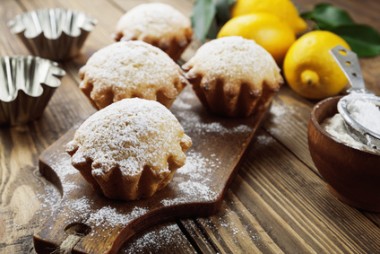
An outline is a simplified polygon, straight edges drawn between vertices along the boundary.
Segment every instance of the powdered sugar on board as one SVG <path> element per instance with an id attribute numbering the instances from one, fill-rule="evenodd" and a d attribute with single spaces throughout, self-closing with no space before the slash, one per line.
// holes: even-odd
<path id="1" fill-rule="evenodd" d="M 213 133 L 220 135 L 243 133 L 248 133 L 253 131 L 252 127 L 246 124 L 237 124 L 235 123 L 231 124 L 225 123 L 223 124 L 220 120 L 223 118 L 215 117 L 210 117 L 206 111 L 204 111 L 201 105 L 194 106 L 193 101 L 198 100 L 193 92 L 190 87 L 186 87 L 180 96 L 176 100 L 173 105 L 172 109 L 175 110 L 175 115 L 180 122 L 184 128 L 186 133 L 190 132 L 196 135 L 203 135 Z"/>
<path id="2" fill-rule="evenodd" d="M 214 174 L 216 169 L 217 169 L 221 166 L 218 158 L 214 155 L 209 158 L 202 156 L 202 154 L 192 151 L 187 154 L 186 164 L 182 168 L 178 169 L 177 173 L 173 180 L 170 184 L 171 187 L 176 186 L 179 194 L 178 197 L 173 197 L 161 200 L 161 204 L 165 206 L 180 204 L 198 200 L 203 201 L 210 201 L 215 200 L 218 194 L 211 187 L 212 181 L 211 183 L 210 177 L 207 177 L 208 174 Z"/>
<path id="3" fill-rule="evenodd" d="M 188 240 L 184 237 L 179 228 L 177 224 L 165 224 L 158 228 L 154 228 L 154 229 L 144 234 L 140 235 L 124 246 L 120 253 L 124 253 L 127 254 L 132 253 L 136 254 L 145 253 L 168 253 L 168 249 L 172 253 L 183 253 L 184 251 L 183 247 L 188 245 Z M 186 249 L 186 252 L 190 251 L 190 249 Z"/>
<path id="4" fill-rule="evenodd" d="M 177 195 L 167 198 L 163 198 L 160 203 L 164 206 L 168 206 L 175 205 L 197 201 L 212 201 L 216 199 L 218 195 L 214 190 L 212 181 L 208 174 L 215 174 L 215 171 L 222 167 L 221 163 L 216 154 L 211 154 L 210 157 L 205 157 L 201 154 L 195 151 L 190 151 L 187 155 L 187 160 L 185 165 L 179 169 L 169 186 Z M 77 198 L 65 199 L 63 206 L 67 206 L 69 211 L 64 216 L 74 221 L 86 221 L 86 223 L 97 227 L 106 225 L 113 227 L 119 225 L 125 225 L 132 220 L 137 218 L 148 212 L 148 208 L 136 206 L 126 214 L 118 210 L 117 207 L 105 206 L 97 208 L 89 197 L 82 196 Z M 67 155 L 63 155 L 66 159 L 60 160 L 61 166 L 54 169 L 61 180 L 64 195 L 74 197 L 79 188 L 92 188 L 85 183 L 81 186 L 77 185 L 76 178 L 81 177 L 76 169 L 71 166 L 70 160 L 67 159 Z M 49 198 L 45 198 L 43 206 L 47 207 L 52 205 Z"/>
<path id="5" fill-rule="evenodd" d="M 175 205 L 197 201 L 214 201 L 220 193 L 215 191 L 216 187 L 212 175 L 217 174 L 223 169 L 220 156 L 212 148 L 208 149 L 207 142 L 205 138 L 206 143 L 196 142 L 187 154 L 186 163 L 182 168 L 178 169 L 172 181 L 167 188 L 176 194 L 160 199 L 160 205 L 167 206 Z M 71 196 L 70 200 L 65 200 L 66 204 L 70 209 L 71 213 L 66 214 L 67 217 L 81 216 L 88 213 L 86 220 L 90 223 L 95 225 L 106 224 L 113 226 L 120 224 L 126 224 L 135 217 L 136 211 L 139 211 L 138 216 L 147 212 L 147 208 L 137 206 L 129 211 L 131 217 L 119 212 L 115 207 L 107 206 L 94 208 L 93 201 L 84 196 L 73 198 L 80 188 L 91 188 L 85 181 L 80 187 L 77 182 L 78 177 L 82 178 L 78 171 L 71 165 L 71 161 L 68 154 L 55 154 L 49 158 L 59 166 L 54 169 L 62 183 L 62 193 L 66 196 Z M 198 100 L 190 87 L 187 87 L 173 105 L 174 113 L 184 128 L 186 133 L 191 136 L 200 135 L 206 135 L 210 137 L 217 138 L 239 134 L 248 134 L 253 131 L 252 127 L 246 124 L 236 124 L 230 125 L 221 123 L 217 117 L 213 118 L 208 116 L 206 112 L 202 110 L 200 104 L 194 106 L 194 100 Z M 201 146 L 204 153 L 199 152 Z"/>
<path id="6" fill-rule="evenodd" d="M 69 132 L 54 144 L 41 155 L 41 165 L 45 165 L 46 176 L 57 175 L 62 189 L 63 199 L 56 211 L 44 226 L 39 234 L 39 238 L 45 240 L 40 243 L 48 242 L 59 244 L 49 236 L 59 235 L 62 231 L 62 227 L 74 223 L 83 223 L 91 228 L 90 234 L 81 240 L 80 250 L 90 252 L 85 247 L 93 244 L 89 242 L 101 239 L 104 245 L 100 246 L 102 252 L 107 252 L 109 247 L 121 233 L 126 241 L 135 232 L 171 218 L 178 218 L 186 216 L 205 216 L 213 214 L 219 209 L 219 205 L 227 186 L 243 153 L 248 145 L 259 123 L 263 118 L 265 111 L 261 111 L 254 117 L 243 119 L 227 119 L 210 115 L 203 108 L 194 94 L 190 87 L 187 87 L 173 105 L 172 111 L 193 141 L 193 145 L 186 155 L 186 162 L 184 166 L 178 169 L 169 185 L 149 198 L 136 201 L 124 202 L 107 199 L 94 191 L 90 184 L 86 182 L 80 174 L 71 164 L 71 158 L 64 150 L 65 145 L 72 139 L 74 131 Z M 53 176 L 50 180 L 57 182 Z M 49 173 L 49 167 L 54 171 Z"/>

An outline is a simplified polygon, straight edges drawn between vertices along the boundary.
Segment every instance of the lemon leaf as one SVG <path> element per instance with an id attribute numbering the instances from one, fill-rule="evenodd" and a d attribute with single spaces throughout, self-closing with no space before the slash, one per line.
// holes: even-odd
<path id="1" fill-rule="evenodd" d="M 302 17 L 314 21 L 317 29 L 330 31 L 340 36 L 347 41 L 353 51 L 357 53 L 359 57 L 370 57 L 380 55 L 380 34 L 373 28 L 367 25 L 360 24 L 356 24 L 346 11 L 327 3 L 323 3 L 315 6 L 313 10 L 302 14 Z"/>
<path id="2" fill-rule="evenodd" d="M 348 44 L 349 44 L 353 51 L 357 53 L 359 57 L 370 57 L 375 56 L 380 54 L 380 34 L 374 29 L 367 25 L 354 24 L 350 25 L 339 26 L 331 31 L 339 35 L 346 40 Z"/>
<path id="3" fill-rule="evenodd" d="M 214 19 L 215 19 L 216 12 L 216 8 L 214 3 L 213 0 L 196 0 L 194 5 L 193 8 L 193 13 L 191 18 L 192 24 L 192 26 L 194 29 L 196 37 L 203 42 L 206 38 Z"/>
<path id="4" fill-rule="evenodd" d="M 347 25 L 354 24 L 354 22 L 350 15 L 344 10 L 327 3 L 322 3 L 316 5 L 312 11 L 304 13 L 301 16 L 306 19 L 310 19 L 314 21 L 317 25 L 319 29 L 326 30 L 339 26 L 343 25 Z"/>
<path id="5" fill-rule="evenodd" d="M 212 39 L 216 38 L 217 35 L 219 31 L 219 28 L 215 19 L 214 18 L 213 22 L 212 22 L 209 30 L 206 37 L 208 39 Z"/>
<path id="6" fill-rule="evenodd" d="M 230 18 L 230 10 L 231 6 L 235 3 L 235 0 L 196 0 L 193 6 L 193 13 L 191 18 L 192 22 L 192 26 L 195 32 L 196 37 L 203 42 L 207 39 L 212 39 L 216 38 L 217 34 L 220 29 Z"/>
<path id="7" fill-rule="evenodd" d="M 230 9 L 233 4 L 235 4 L 235 0 L 215 0 L 216 12 L 216 21 L 219 26 L 221 26 L 224 24 L 231 18 Z"/>

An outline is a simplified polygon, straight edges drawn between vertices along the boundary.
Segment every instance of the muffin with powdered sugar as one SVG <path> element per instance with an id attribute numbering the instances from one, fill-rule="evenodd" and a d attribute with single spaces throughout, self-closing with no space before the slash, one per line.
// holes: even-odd
<path id="1" fill-rule="evenodd" d="M 192 39 L 192 31 L 190 19 L 169 5 L 161 3 L 148 3 L 139 5 L 130 10 L 122 16 L 117 24 L 115 36 L 114 37 L 116 41 L 125 40 L 140 40 L 158 47 L 168 54 L 175 61 L 179 59 L 183 52 L 190 43 Z"/>
<path id="2" fill-rule="evenodd" d="M 273 94 L 278 91 L 283 81 L 280 70 L 272 56 L 263 48 L 251 40 L 244 39 L 241 37 L 223 37 L 223 38 L 210 41 L 202 46 L 196 53 L 182 68 L 187 71 L 186 76 L 192 85 L 195 92 L 202 103 L 210 112 L 217 114 L 232 117 L 241 116 L 245 117 L 253 114 L 256 109 L 261 105 L 268 103 Z"/>
<path id="3" fill-rule="evenodd" d="M 80 88 L 86 95 L 97 109 L 103 108 L 114 102 L 127 98 L 137 97 L 157 101 L 169 108 L 187 83 L 182 70 L 170 57 L 161 50 L 144 42 L 136 41 L 124 41 L 112 44 L 101 49 L 92 55 L 84 66 L 79 71 L 81 81 Z"/>
<path id="4" fill-rule="evenodd" d="M 111 199 L 132 200 L 149 197 L 166 186 L 171 180 L 176 170 L 185 164 L 186 157 L 185 152 L 192 144 L 191 139 L 185 134 L 181 125 L 173 114 L 165 107 L 157 102 L 136 98 L 119 101 L 97 112 L 88 118 L 77 130 L 72 141 L 67 144 L 66 150 L 72 157 L 72 164 L 95 189 Z"/>

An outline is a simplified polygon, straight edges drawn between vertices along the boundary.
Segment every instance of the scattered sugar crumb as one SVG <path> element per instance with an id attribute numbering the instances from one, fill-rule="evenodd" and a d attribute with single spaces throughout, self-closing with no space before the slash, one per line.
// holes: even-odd
<path id="1" fill-rule="evenodd" d="M 217 120 L 212 121 L 209 117 L 206 122 L 203 115 L 198 112 L 195 108 L 201 105 L 199 104 L 193 108 L 192 104 L 194 103 L 194 100 L 198 101 L 194 92 L 188 85 L 176 100 L 173 105 L 173 109 L 176 109 L 175 114 L 177 118 L 180 122 L 187 133 L 191 133 L 201 135 L 212 133 L 219 134 L 217 135 L 234 134 L 251 132 L 254 130 L 250 126 L 243 124 L 237 125 L 233 127 L 229 126 L 225 126 Z"/>
<path id="2" fill-rule="evenodd" d="M 217 195 L 210 187 L 212 183 L 210 182 L 211 178 L 207 177 L 208 174 L 213 174 L 217 169 L 221 167 L 221 163 L 218 157 L 213 152 L 208 158 L 197 152 L 191 151 L 187 154 L 187 157 L 185 165 L 179 169 L 177 171 L 172 184 L 174 184 L 178 187 L 179 197 L 176 197 L 162 200 L 161 203 L 165 206 L 175 205 L 178 204 L 195 201 L 196 200 L 211 201 L 215 199 Z"/>
<path id="3" fill-rule="evenodd" d="M 178 233 L 178 226 L 175 224 L 171 225 L 166 225 L 156 230 L 148 232 L 138 237 L 133 239 L 129 244 L 125 245 L 119 253 L 137 253 L 135 254 L 144 253 L 158 253 L 167 252 L 170 248 L 171 253 L 180 253 L 182 249 L 177 249 L 188 243 L 187 242 L 186 238 L 182 237 Z"/>
<path id="4" fill-rule="evenodd" d="M 92 201 L 91 201 L 85 197 L 80 198 L 75 200 L 70 200 L 68 203 L 70 210 L 73 211 L 81 213 L 85 213 L 89 211 L 90 211 L 90 207 L 92 203 Z"/>
<path id="5" fill-rule="evenodd" d="M 162 205 L 167 206 L 171 206 L 180 204 L 185 203 L 187 203 L 189 200 L 187 198 L 179 197 L 175 197 L 177 198 L 163 199 L 161 202 Z"/>
<path id="6" fill-rule="evenodd" d="M 177 170 L 177 174 L 178 174 L 188 175 L 191 179 L 192 180 L 203 181 L 207 181 L 210 179 L 205 177 L 205 176 L 221 166 L 220 160 L 217 158 L 215 154 L 213 154 L 208 158 L 203 156 L 199 153 L 193 151 L 189 151 L 187 155 L 186 162 L 184 166 Z"/>
<path id="7" fill-rule="evenodd" d="M 244 124 L 232 127 L 222 125 L 221 123 L 216 121 L 212 122 L 204 122 L 204 120 L 198 113 L 191 111 L 183 111 L 179 112 L 176 112 L 176 115 L 186 132 L 201 135 L 212 133 L 218 134 L 219 135 L 232 134 L 245 133 L 252 132 L 252 127 Z"/>
<path id="8" fill-rule="evenodd" d="M 63 188 L 64 187 L 66 193 L 73 191 L 78 190 L 78 188 L 80 188 L 77 184 L 70 182 L 65 182 L 65 184 L 63 184 Z"/>
<path id="9" fill-rule="evenodd" d="M 179 188 L 181 192 L 189 196 L 190 197 L 201 197 L 202 199 L 206 199 L 206 200 L 214 196 L 215 196 L 215 192 L 212 191 L 208 186 L 198 182 L 188 181 L 187 182 L 183 182 L 179 184 Z"/>
<path id="10" fill-rule="evenodd" d="M 258 144 L 264 145 L 266 146 L 273 143 L 274 141 L 275 140 L 271 137 L 266 135 L 260 135 L 258 136 L 257 136 L 256 140 Z"/>
<path id="11" fill-rule="evenodd" d="M 148 210 L 144 208 L 136 207 L 129 213 L 127 214 L 123 214 L 119 213 L 116 209 L 109 206 L 105 206 L 98 210 L 94 213 L 92 213 L 86 223 L 89 223 L 90 225 L 94 225 L 98 227 L 103 224 L 106 224 L 110 226 L 125 225 L 132 220 L 145 214 Z"/>
<path id="12" fill-rule="evenodd" d="M 50 184 L 46 184 L 44 188 L 44 193 L 40 194 L 37 194 L 37 197 L 41 203 L 41 208 L 37 213 L 42 219 L 46 219 L 51 216 L 52 216 L 54 211 L 58 208 L 61 200 L 61 196 L 60 196 L 58 191 L 55 187 Z"/>
<path id="13" fill-rule="evenodd" d="M 285 115 L 289 113 L 290 113 L 288 109 L 285 107 L 278 105 L 274 103 L 273 103 L 270 109 L 270 113 L 272 113 L 275 117 L 275 119 L 280 119 Z"/>

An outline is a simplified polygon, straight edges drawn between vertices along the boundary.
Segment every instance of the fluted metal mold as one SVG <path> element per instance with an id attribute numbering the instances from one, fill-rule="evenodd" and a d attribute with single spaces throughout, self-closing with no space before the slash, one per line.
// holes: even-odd
<path id="1" fill-rule="evenodd" d="M 59 67 L 57 63 L 43 58 L 30 56 L 16 56 L 12 57 L 6 56 L 0 58 L 0 125 L 18 125 L 26 123 L 39 118 L 42 114 L 51 97 L 57 88 L 61 83 L 60 79 L 65 75 L 65 71 Z"/>
<path id="2" fill-rule="evenodd" d="M 17 35 L 23 42 L 32 54 L 45 58 L 57 61 L 67 60 L 78 55 L 88 35 L 94 28 L 97 22 L 96 20 L 86 15 L 85 13 L 76 11 L 58 8 L 53 8 L 49 9 L 42 9 L 24 13 L 17 16 L 8 22 L 8 25 L 12 33 Z"/>

